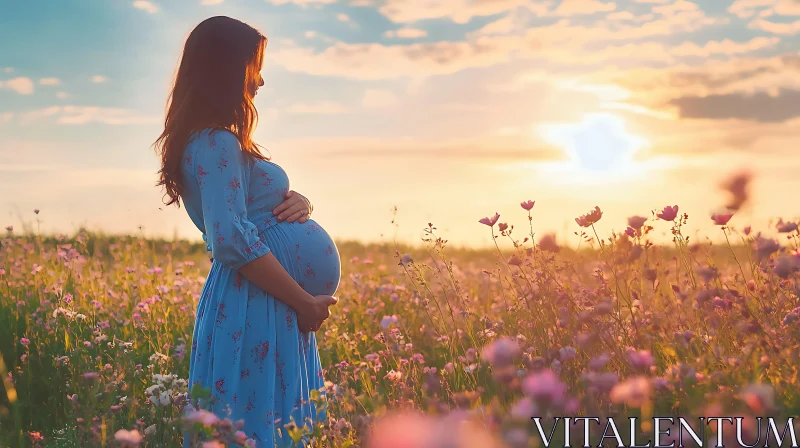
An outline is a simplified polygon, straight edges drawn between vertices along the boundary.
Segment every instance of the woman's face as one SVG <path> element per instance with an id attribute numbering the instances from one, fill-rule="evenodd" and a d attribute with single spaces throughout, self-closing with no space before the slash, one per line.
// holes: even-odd
<path id="1" fill-rule="evenodd" d="M 256 82 L 252 83 L 250 87 L 249 92 L 253 98 L 257 93 L 258 89 L 265 84 L 263 78 L 259 72 Z"/>
<path id="2" fill-rule="evenodd" d="M 265 84 L 262 76 L 260 72 L 263 70 L 264 62 L 262 58 L 261 65 L 259 68 L 259 72 L 256 78 L 253 82 L 249 87 L 249 92 L 251 97 L 255 97 L 259 88 Z"/>

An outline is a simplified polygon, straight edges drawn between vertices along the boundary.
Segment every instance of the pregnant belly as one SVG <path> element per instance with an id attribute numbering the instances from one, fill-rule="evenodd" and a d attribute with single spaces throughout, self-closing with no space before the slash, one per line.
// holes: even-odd
<path id="1" fill-rule="evenodd" d="M 312 295 L 333 295 L 338 288 L 341 276 L 341 262 L 337 247 L 328 233 L 318 224 L 314 220 L 309 220 L 304 223 L 293 223 L 281 222 L 262 232 L 262 236 L 276 257 L 303 289 Z"/>

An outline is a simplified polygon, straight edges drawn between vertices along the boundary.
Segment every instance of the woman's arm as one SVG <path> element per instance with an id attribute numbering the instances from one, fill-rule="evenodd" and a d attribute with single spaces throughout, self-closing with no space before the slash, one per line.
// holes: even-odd
<path id="1" fill-rule="evenodd" d="M 308 328 L 330 316 L 327 307 L 337 301 L 332 298 L 317 299 L 304 291 L 282 266 L 259 236 L 257 227 L 248 219 L 246 203 L 247 193 L 248 163 L 237 138 L 231 132 L 220 131 L 210 133 L 197 149 L 193 162 L 197 180 L 200 186 L 204 225 L 213 258 L 232 270 L 238 271 L 250 281 L 274 297 L 292 307 L 298 315 L 299 326 Z"/>
<path id="2" fill-rule="evenodd" d="M 239 269 L 240 273 L 246 277 L 249 281 L 293 308 L 296 312 L 300 329 L 304 331 L 316 331 L 321 323 L 330 316 L 328 307 L 337 303 L 338 299 L 331 296 L 312 296 L 301 288 L 298 284 L 288 273 L 273 254 L 270 253 L 251 262 Z"/>
<path id="3" fill-rule="evenodd" d="M 277 221 L 293 222 L 296 220 L 302 224 L 308 220 L 313 209 L 313 206 L 307 198 L 293 190 L 289 190 L 286 194 L 283 202 L 274 208 L 272 212 L 276 217 Z"/>

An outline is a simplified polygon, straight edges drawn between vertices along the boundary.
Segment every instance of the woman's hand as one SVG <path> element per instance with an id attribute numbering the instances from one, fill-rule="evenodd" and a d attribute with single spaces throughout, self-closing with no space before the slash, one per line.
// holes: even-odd
<path id="1" fill-rule="evenodd" d="M 306 332 L 317 331 L 325 320 L 331 316 L 329 307 L 338 303 L 338 298 L 328 295 L 313 296 L 311 302 L 300 310 L 295 310 L 297 315 L 298 325 L 301 331 Z"/>
<path id="2" fill-rule="evenodd" d="M 313 209 L 309 200 L 299 193 L 290 189 L 286 194 L 283 202 L 273 209 L 273 213 L 279 221 L 293 222 L 298 219 L 300 223 L 307 222 Z"/>

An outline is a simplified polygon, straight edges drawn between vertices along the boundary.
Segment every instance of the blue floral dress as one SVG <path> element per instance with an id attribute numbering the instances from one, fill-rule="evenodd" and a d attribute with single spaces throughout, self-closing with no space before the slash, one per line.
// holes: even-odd
<path id="1" fill-rule="evenodd" d="M 261 447 L 290 446 L 292 442 L 283 426 L 293 420 L 300 427 L 319 416 L 309 400 L 310 390 L 324 387 L 324 382 L 315 334 L 299 331 L 294 310 L 247 280 L 237 269 L 271 252 L 294 279 L 311 295 L 333 294 L 339 285 L 341 270 L 339 253 L 331 237 L 313 219 L 302 223 L 278 222 L 271 210 L 282 202 L 289 189 L 289 180 L 284 170 L 272 162 L 255 159 L 244 153 L 236 136 L 228 131 L 207 129 L 193 134 L 185 150 L 183 162 L 184 187 L 182 201 L 190 218 L 203 234 L 213 258 L 211 269 L 199 299 L 191 349 L 189 387 L 197 383 L 212 390 L 212 409 L 218 416 L 244 420 L 243 431 Z"/>

